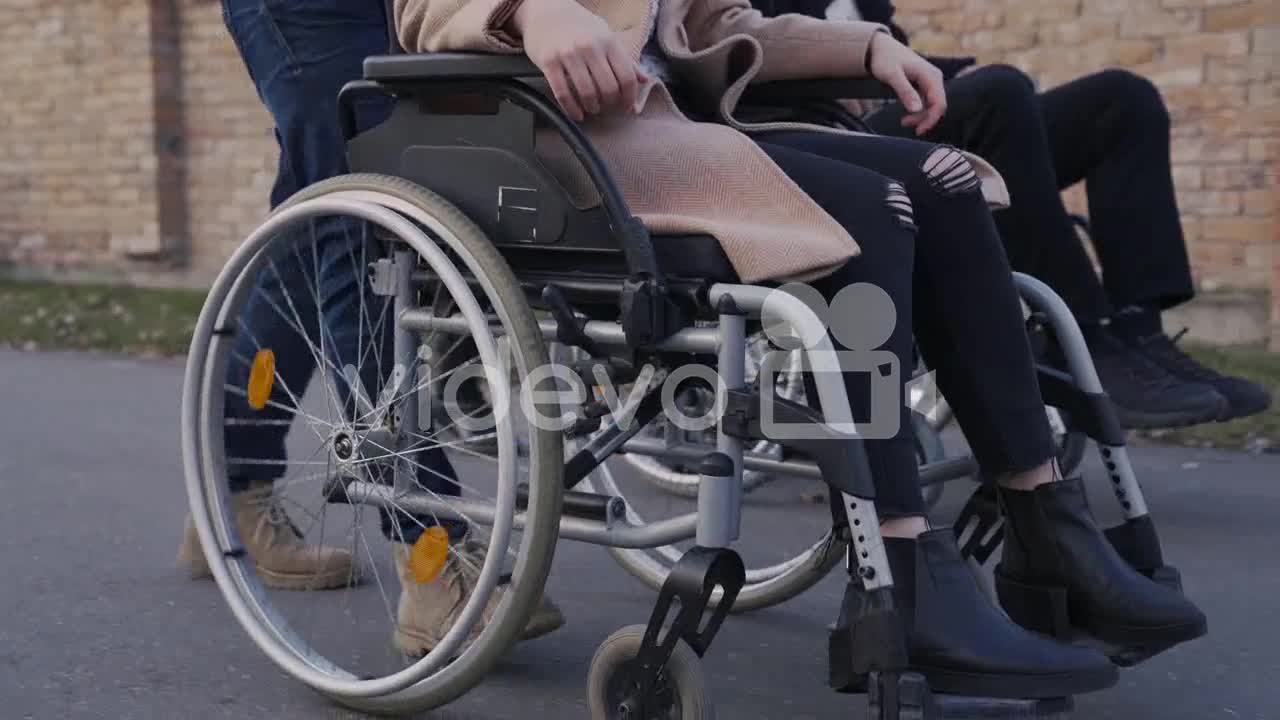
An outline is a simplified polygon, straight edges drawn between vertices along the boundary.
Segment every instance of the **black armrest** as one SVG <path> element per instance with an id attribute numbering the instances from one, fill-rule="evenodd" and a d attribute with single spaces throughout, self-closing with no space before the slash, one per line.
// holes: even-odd
<path id="1" fill-rule="evenodd" d="M 789 105 L 818 100 L 867 99 L 895 99 L 896 94 L 891 87 L 872 77 L 857 78 L 841 78 L 775 81 L 748 86 L 740 101 L 745 104 L 774 106 Z"/>
<path id="2" fill-rule="evenodd" d="M 367 57 L 363 65 L 364 77 L 369 80 L 393 82 L 397 80 L 405 81 L 429 79 L 438 80 L 485 80 L 538 78 L 542 76 L 541 72 L 525 55 L 481 53 L 431 53 L 427 54 L 399 54 Z"/>

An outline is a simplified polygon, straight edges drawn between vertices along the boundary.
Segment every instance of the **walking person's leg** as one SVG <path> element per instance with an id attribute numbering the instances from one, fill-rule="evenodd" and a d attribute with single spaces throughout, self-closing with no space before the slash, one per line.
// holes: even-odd
<path id="1" fill-rule="evenodd" d="M 1161 312 L 1193 298 L 1194 288 L 1171 174 L 1169 113 L 1158 90 L 1149 80 L 1122 70 L 1108 70 L 1079 79 L 1043 93 L 1038 100 L 1059 187 L 1085 181 L 1088 198 L 1090 237 L 1098 255 L 1107 296 L 1114 310 L 1109 325 L 1112 334 L 1176 377 L 1210 385 L 1229 401 L 1221 419 L 1259 413 L 1268 407 L 1271 399 L 1264 388 L 1246 380 L 1224 376 L 1194 361 L 1174 345 L 1162 328 Z"/>
<path id="2" fill-rule="evenodd" d="M 1204 634 L 1205 617 L 1181 595 L 1149 580 L 1121 560 L 1084 505 L 1081 480 L 1063 480 L 1052 460 L 1054 449 L 1037 383 L 1018 298 L 1001 242 L 979 188 L 977 176 L 963 155 L 954 149 L 900 139 L 791 133 L 765 135 L 765 142 L 864 167 L 899 181 L 910 199 L 916 234 L 910 313 L 917 341 L 954 410 L 985 475 L 997 479 L 1010 531 L 1002 570 L 1014 576 L 1061 584 L 1077 595 L 1086 611 L 1078 620 L 1109 641 L 1163 648 Z M 796 180 L 835 217 L 855 231 L 866 208 L 851 219 L 852 196 L 872 194 L 829 170 L 822 185 Z M 858 231 L 864 254 L 849 263 L 836 282 L 855 280 L 847 274 L 885 252 L 883 236 Z M 876 478 L 878 494 L 883 483 L 915 482 L 914 460 L 890 460 L 901 467 L 897 474 Z M 869 455 L 885 452 L 878 442 L 867 441 Z M 896 529 L 886 528 L 893 558 Z M 905 535 L 924 530 L 923 520 L 917 520 Z M 795 173 L 783 159 L 774 158 L 786 172 Z"/>
<path id="3" fill-rule="evenodd" d="M 947 143 L 983 156 L 1001 173 L 1010 191 L 1012 206 L 994 214 L 1013 269 L 1041 278 L 1063 297 L 1083 329 L 1101 378 L 1126 425 L 1136 427 L 1161 427 L 1191 424 L 1218 417 L 1225 401 L 1211 385 L 1172 375 L 1109 334 L 1106 323 L 1113 310 L 1059 193 L 1059 177 L 1047 130 L 1041 116 L 1041 104 L 1030 78 L 1009 66 L 987 66 L 952 81 L 948 86 L 949 110 L 941 123 L 925 139 Z M 894 102 L 870 117 L 869 122 L 877 132 L 901 136 L 911 132 L 901 126 L 902 107 Z"/>
<path id="4" fill-rule="evenodd" d="M 236 345 L 227 379 L 225 446 L 229 462 L 228 473 L 241 534 L 265 584 L 283 587 L 325 588 L 346 584 L 355 574 L 352 552 L 337 547 L 306 547 L 272 490 L 272 483 L 285 474 L 285 443 L 301 397 L 305 395 L 313 374 L 327 363 L 318 349 L 325 334 L 342 331 L 328 321 L 321 322 L 319 273 L 309 272 L 300 252 L 283 251 L 274 256 L 262 272 L 237 327 Z M 346 80 L 359 78 L 362 59 L 385 47 L 385 17 L 380 3 L 335 20 L 316 8 L 311 23 L 297 23 L 303 8 L 241 0 L 223 0 L 223 19 L 260 97 L 274 121 L 280 160 L 269 203 L 274 208 L 305 186 L 346 171 L 335 102 L 338 90 Z M 277 359 L 271 401 L 260 411 L 250 408 L 245 394 L 252 362 L 259 351 L 269 349 Z M 190 564 L 194 577 L 208 574 L 194 530 L 189 523 L 179 558 Z M 326 402 L 331 403 L 333 384 L 326 372 Z M 379 121 L 377 108 L 361 121 L 371 123 Z M 296 243 L 321 242 L 320 238 L 299 238 Z M 304 423 L 328 422 L 304 417 Z"/>

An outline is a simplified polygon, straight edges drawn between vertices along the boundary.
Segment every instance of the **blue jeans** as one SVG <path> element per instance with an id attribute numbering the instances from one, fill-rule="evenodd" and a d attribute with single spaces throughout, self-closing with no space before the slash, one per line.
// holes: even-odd
<path id="1" fill-rule="evenodd" d="M 302 398 L 319 364 L 327 371 L 326 403 L 351 418 L 360 412 L 340 368 L 359 367 L 364 392 L 375 400 L 379 395 L 378 378 L 388 378 L 393 360 L 390 299 L 369 293 L 368 263 L 386 255 L 386 247 L 357 222 L 326 217 L 285 242 L 263 270 L 238 326 L 225 396 L 225 416 L 230 420 L 251 420 L 253 424 L 226 423 L 225 444 L 232 492 L 277 480 L 285 474 L 285 442 L 297 401 Z M 270 197 L 273 208 L 306 186 L 347 172 L 344 142 L 338 120 L 337 96 L 344 83 L 360 78 L 363 59 L 387 51 L 387 24 L 383 3 L 364 0 L 222 0 L 224 20 L 259 95 L 275 122 L 280 155 L 278 174 Z M 438 495 L 458 495 L 455 472 L 439 447 L 414 453 L 419 483 Z M 268 405 L 261 410 L 250 409 L 242 389 L 248 385 L 249 363 L 261 347 L 273 350 L 277 374 Z M 430 519 L 405 517 L 393 520 L 384 512 L 384 533 L 412 543 Z M 357 113 L 358 130 L 375 126 L 389 115 L 390 101 L 363 102 Z"/>

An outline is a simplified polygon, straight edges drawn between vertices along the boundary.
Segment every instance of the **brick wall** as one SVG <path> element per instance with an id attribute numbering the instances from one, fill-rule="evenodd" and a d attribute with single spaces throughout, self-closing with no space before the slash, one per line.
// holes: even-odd
<path id="1" fill-rule="evenodd" d="M 206 283 L 232 249 L 263 215 L 276 159 L 270 119 L 260 105 L 220 18 L 219 3 L 208 0 L 83 0 L 78 3 L 10 0 L 0 3 L 0 97 L 0 261 L 12 274 L 117 279 L 143 283 Z"/>
<path id="2" fill-rule="evenodd" d="M 162 175 L 156 151 L 155 56 L 147 2 L 47 3 L 29 0 L 0 3 L 0 56 L 4 70 L 0 114 L 0 258 L 31 265 L 108 266 L 125 262 L 127 258 L 150 255 L 174 237 L 162 238 L 163 211 L 155 180 Z"/>
<path id="3" fill-rule="evenodd" d="M 21 274 L 112 276 L 134 282 L 205 282 L 263 214 L 276 160 L 270 120 L 259 104 L 213 0 L 84 0 L 74 3 L 33 0 L 0 0 L 0 94 L 0 265 Z M 1175 122 L 1175 175 L 1199 283 L 1206 289 L 1238 288 L 1272 306 L 1270 338 L 1280 348 L 1280 237 L 1276 210 L 1280 168 L 1280 3 L 1275 0 L 899 0 L 900 16 L 921 49 L 978 55 L 982 60 L 1017 63 L 1047 87 L 1104 66 L 1124 66 L 1153 77 L 1168 98 Z"/>
<path id="4" fill-rule="evenodd" d="M 1126 67 L 1155 81 L 1170 106 L 1174 127 L 1173 155 L 1175 181 L 1197 282 L 1206 291 L 1256 291 L 1234 294 L 1257 298 L 1265 318 L 1269 307 L 1272 344 L 1280 350 L 1280 232 L 1277 209 L 1280 178 L 1280 3 L 1275 0 L 898 0 L 899 18 L 918 48 L 940 54 L 975 55 L 985 62 L 1008 62 L 1029 71 L 1046 89 L 1104 67 Z M 1076 210 L 1085 207 L 1078 187 L 1067 196 Z"/>

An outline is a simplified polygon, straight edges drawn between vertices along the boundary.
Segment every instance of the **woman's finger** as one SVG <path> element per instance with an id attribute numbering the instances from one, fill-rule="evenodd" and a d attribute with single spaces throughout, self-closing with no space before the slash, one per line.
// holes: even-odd
<path id="1" fill-rule="evenodd" d="M 599 92 L 583 58 L 576 54 L 569 54 L 561 59 L 583 111 L 592 114 L 597 114 L 600 110 L 600 101 Z"/>
<path id="2" fill-rule="evenodd" d="M 921 98 L 907 77 L 903 68 L 899 67 L 887 74 L 889 76 L 881 79 L 893 88 L 899 100 L 910 113 L 919 113 L 923 108 Z"/>
<path id="3" fill-rule="evenodd" d="M 555 98 L 570 117 L 576 121 L 580 122 L 584 119 L 583 112 L 570 85 L 567 75 L 563 67 L 557 63 L 548 63 L 545 67 L 541 68 Z"/>
<path id="4" fill-rule="evenodd" d="M 619 103 L 620 107 L 625 110 L 631 110 L 637 103 L 639 89 L 642 79 L 635 64 L 619 43 L 615 42 L 610 44 L 607 53 L 607 58 L 614 76 L 618 81 Z"/>
<path id="5" fill-rule="evenodd" d="M 923 135 L 933 129 L 945 114 L 947 107 L 947 102 L 945 86 L 940 73 L 931 68 L 923 74 L 920 83 L 920 87 L 924 95 L 927 107 L 926 118 L 919 128 L 919 134 Z"/>
<path id="6" fill-rule="evenodd" d="M 932 130 L 937 124 L 941 118 L 941 112 L 933 109 L 930 109 L 920 123 L 916 128 L 917 136 L 923 136 Z"/>
<path id="7" fill-rule="evenodd" d="M 586 66 L 590 75 L 599 91 L 599 102 L 601 107 L 606 109 L 615 107 L 619 103 L 620 93 L 619 81 L 608 58 L 606 49 L 594 45 L 590 54 L 586 56 Z"/>
<path id="8" fill-rule="evenodd" d="M 945 83 L 940 73 L 930 71 L 923 88 L 925 98 L 928 105 L 932 108 L 938 109 L 940 113 L 939 117 L 944 114 L 947 107 L 947 97 Z"/>
<path id="9" fill-rule="evenodd" d="M 933 129 L 941 119 L 945 111 L 945 105 L 938 105 L 936 106 L 929 106 L 917 128 L 917 135 L 924 135 Z"/>

